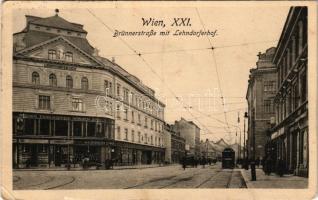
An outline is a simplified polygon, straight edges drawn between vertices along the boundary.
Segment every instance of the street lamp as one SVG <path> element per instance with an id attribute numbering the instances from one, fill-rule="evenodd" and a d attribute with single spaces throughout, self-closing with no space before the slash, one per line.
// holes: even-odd
<path id="1" fill-rule="evenodd" d="M 252 181 L 256 181 L 256 177 L 255 162 L 255 129 L 254 112 L 254 108 L 252 111 L 251 120 L 252 136 L 252 149 L 251 147 L 252 151 L 252 160 L 250 164 L 251 164 L 251 173 Z M 245 111 L 245 116 L 243 117 L 248 118 L 249 116 L 247 112 L 246 112 Z"/>

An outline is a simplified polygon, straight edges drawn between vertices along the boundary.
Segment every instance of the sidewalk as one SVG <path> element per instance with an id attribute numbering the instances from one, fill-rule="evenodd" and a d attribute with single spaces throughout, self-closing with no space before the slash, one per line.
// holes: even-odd
<path id="1" fill-rule="evenodd" d="M 31 168 L 15 169 L 12 170 L 16 171 L 80 171 L 96 170 L 96 168 L 94 167 L 88 168 L 90 169 L 85 170 L 81 167 L 71 167 L 70 170 L 69 170 L 65 167 L 58 167 L 42 168 L 36 167 L 38 168 Z M 137 169 L 152 168 L 159 167 L 172 166 L 170 165 L 165 165 L 153 164 L 150 164 L 146 165 L 139 165 L 121 166 L 114 166 L 113 169 L 109 169 L 112 170 L 116 170 L 133 169 Z M 106 170 L 106 169 L 102 167 L 98 170 Z"/>
<path id="2" fill-rule="evenodd" d="M 284 189 L 289 188 L 300 189 L 307 188 L 308 186 L 308 178 L 290 175 L 284 175 L 283 177 L 279 177 L 277 174 L 273 173 L 272 172 L 270 176 L 266 176 L 262 169 L 256 169 L 256 181 L 251 181 L 251 169 L 247 170 L 243 169 L 240 169 L 241 172 L 245 182 L 246 182 L 247 188 L 263 188 Z"/>

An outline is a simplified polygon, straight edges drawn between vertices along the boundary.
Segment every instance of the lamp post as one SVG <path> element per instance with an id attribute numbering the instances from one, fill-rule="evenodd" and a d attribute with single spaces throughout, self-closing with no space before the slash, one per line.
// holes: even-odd
<path id="1" fill-rule="evenodd" d="M 254 112 L 254 108 L 252 111 L 251 120 L 252 136 L 252 160 L 250 164 L 251 164 L 251 175 L 252 179 L 250 180 L 255 181 L 256 181 L 256 177 L 255 160 L 255 129 Z M 247 112 L 245 112 L 245 116 L 243 117 L 247 118 L 249 117 Z"/>

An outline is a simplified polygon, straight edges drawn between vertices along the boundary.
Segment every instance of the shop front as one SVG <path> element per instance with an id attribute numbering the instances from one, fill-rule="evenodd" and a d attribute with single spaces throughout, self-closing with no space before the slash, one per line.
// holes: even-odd
<path id="1" fill-rule="evenodd" d="M 156 164 L 163 163 L 164 159 L 164 153 L 165 149 L 163 148 L 156 147 L 137 144 L 125 142 L 117 141 L 115 141 L 115 145 L 113 155 L 114 165 L 121 166 L 133 165 L 148 164 Z"/>

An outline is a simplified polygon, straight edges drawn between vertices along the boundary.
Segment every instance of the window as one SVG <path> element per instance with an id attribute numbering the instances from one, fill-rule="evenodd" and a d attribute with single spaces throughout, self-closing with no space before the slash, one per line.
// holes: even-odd
<path id="1" fill-rule="evenodd" d="M 301 102 L 303 102 L 307 100 L 307 77 L 306 73 L 305 73 L 301 75 L 301 81 L 300 79 L 301 83 L 301 92 L 302 90 L 301 97 Z"/>
<path id="2" fill-rule="evenodd" d="M 299 99 L 298 92 L 298 84 L 294 84 L 293 87 L 293 97 L 294 101 L 293 106 L 294 104 L 294 110 L 296 110 L 298 106 Z"/>
<path id="3" fill-rule="evenodd" d="M 154 121 L 152 119 L 151 122 L 151 129 L 153 130 Z"/>
<path id="4" fill-rule="evenodd" d="M 128 130 L 129 129 L 125 128 L 125 140 L 128 140 Z"/>
<path id="5" fill-rule="evenodd" d="M 267 92 L 272 92 L 276 90 L 275 87 L 275 81 L 265 81 L 264 84 L 264 91 Z"/>
<path id="6" fill-rule="evenodd" d="M 74 121 L 73 124 L 73 135 L 76 136 L 81 136 L 82 134 L 82 122 L 80 121 Z"/>
<path id="7" fill-rule="evenodd" d="M 151 145 L 153 145 L 153 136 L 151 134 Z"/>
<path id="8" fill-rule="evenodd" d="M 122 118 L 120 116 L 120 105 L 118 103 L 117 107 L 117 111 L 116 109 L 117 113 L 117 119 L 118 119 Z"/>
<path id="9" fill-rule="evenodd" d="M 126 108 L 124 109 L 125 117 L 126 122 L 128 119 L 128 109 Z"/>
<path id="10" fill-rule="evenodd" d="M 65 60 L 69 62 L 73 62 L 73 54 L 70 52 L 66 52 L 65 55 Z"/>
<path id="11" fill-rule="evenodd" d="M 147 128 L 148 126 L 147 127 L 148 120 L 146 116 L 145 118 L 145 123 L 144 127 Z"/>
<path id="12" fill-rule="evenodd" d="M 303 48 L 303 34 L 304 36 L 303 29 L 303 22 L 301 21 L 299 21 L 298 26 L 299 31 L 298 34 L 298 49 L 299 47 L 298 51 L 299 50 L 298 54 L 299 56 L 302 52 Z"/>
<path id="13" fill-rule="evenodd" d="M 36 85 L 39 85 L 40 83 L 40 77 L 38 73 L 37 72 L 33 72 L 32 75 L 32 83 Z"/>
<path id="14" fill-rule="evenodd" d="M 84 90 L 88 90 L 88 79 L 85 77 L 83 77 L 81 81 L 81 88 Z"/>
<path id="15" fill-rule="evenodd" d="M 134 123 L 134 111 L 131 111 L 131 119 L 132 117 L 131 122 Z"/>
<path id="16" fill-rule="evenodd" d="M 55 135 L 58 136 L 67 136 L 68 134 L 68 121 L 62 120 L 55 120 Z"/>
<path id="17" fill-rule="evenodd" d="M 125 88 L 123 89 L 124 93 L 124 101 L 128 102 L 129 100 L 129 90 Z"/>
<path id="18" fill-rule="evenodd" d="M 57 80 L 56 75 L 52 73 L 52 74 L 49 75 L 49 85 L 53 87 L 56 87 L 57 85 Z"/>
<path id="19" fill-rule="evenodd" d="M 134 135 L 134 130 L 132 130 L 132 136 L 131 134 L 132 138 L 132 142 L 136 141 L 135 140 Z"/>
<path id="20" fill-rule="evenodd" d="M 56 51 L 54 50 L 49 50 L 48 53 L 48 59 L 51 60 L 55 60 L 56 58 Z"/>
<path id="21" fill-rule="evenodd" d="M 120 94 L 120 86 L 121 88 L 120 84 L 117 84 L 117 95 L 119 98 Z"/>
<path id="22" fill-rule="evenodd" d="M 39 104 L 38 108 L 40 109 L 49 110 L 50 108 L 50 96 L 39 95 Z"/>
<path id="23" fill-rule="evenodd" d="M 73 111 L 83 111 L 83 101 L 81 99 L 77 98 L 73 98 L 72 101 L 72 107 Z"/>
<path id="24" fill-rule="evenodd" d="M 96 136 L 95 132 L 96 134 L 96 122 L 87 122 L 87 136 L 91 137 L 95 137 Z"/>
<path id="25" fill-rule="evenodd" d="M 141 122 L 141 116 L 138 112 L 138 123 L 140 126 Z"/>
<path id="26" fill-rule="evenodd" d="M 138 132 L 138 141 L 140 144 L 141 140 L 141 134 L 142 133 Z"/>
<path id="27" fill-rule="evenodd" d="M 161 146 L 161 138 L 159 136 L 159 146 Z"/>
<path id="28" fill-rule="evenodd" d="M 112 94 L 112 82 L 108 81 L 109 80 L 105 80 L 104 83 L 104 89 L 107 96 L 113 95 Z"/>
<path id="29" fill-rule="evenodd" d="M 71 76 L 69 75 L 67 76 L 66 77 L 66 87 L 69 88 L 73 88 L 73 80 Z"/>
<path id="30" fill-rule="evenodd" d="M 121 138 L 120 126 L 118 126 L 117 129 L 117 137 L 119 141 Z"/>
<path id="31" fill-rule="evenodd" d="M 40 119 L 40 135 L 49 135 L 50 133 L 50 127 L 49 129 L 50 125 L 50 120 L 46 119 Z"/>
<path id="32" fill-rule="evenodd" d="M 146 132 L 144 136 L 145 144 L 147 144 L 148 138 L 147 139 L 147 134 Z"/>

